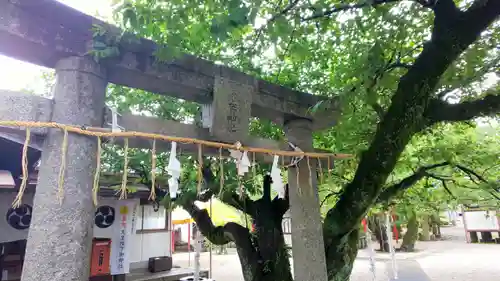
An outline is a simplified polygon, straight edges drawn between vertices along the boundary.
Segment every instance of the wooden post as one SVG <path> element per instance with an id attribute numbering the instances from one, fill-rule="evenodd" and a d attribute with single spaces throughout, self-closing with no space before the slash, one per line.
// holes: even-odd
<path id="1" fill-rule="evenodd" d="M 316 171 L 316 160 L 305 158 L 299 162 L 298 168 L 290 168 L 288 176 L 290 203 L 290 210 L 292 222 L 291 228 L 294 276 L 294 280 L 323 281 L 327 280 L 325 252 L 319 199 L 318 195 Z M 285 124 L 285 132 L 290 142 L 298 146 L 304 151 L 312 151 L 312 122 L 305 119 L 291 120 Z"/>
<path id="2" fill-rule="evenodd" d="M 96 165 L 96 157 L 97 139 L 92 137 L 68 134 L 67 141 L 66 167 L 64 173 L 63 200 L 61 205 L 58 198 L 59 170 L 61 163 L 61 152 L 63 144 L 63 132 L 58 129 L 50 129 L 44 143 L 37 187 L 34 199 L 33 215 L 29 232 L 21 281 L 38 281 L 42 280 L 61 281 L 77 281 L 88 280 L 90 272 L 89 268 L 95 209 L 92 200 L 92 189 L 94 172 Z M 105 73 L 91 58 L 71 57 L 60 60 L 56 67 L 56 84 L 54 90 L 54 101 L 52 121 L 60 123 L 82 126 L 100 126 L 102 122 L 106 86 Z"/>

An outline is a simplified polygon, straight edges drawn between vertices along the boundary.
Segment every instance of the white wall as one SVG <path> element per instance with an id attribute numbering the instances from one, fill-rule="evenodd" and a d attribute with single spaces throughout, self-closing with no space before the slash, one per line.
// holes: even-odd
<path id="1" fill-rule="evenodd" d="M 132 235 L 130 262 L 134 262 L 147 261 L 150 257 L 163 256 L 170 256 L 171 235 L 169 230 L 164 232 L 148 233 L 137 233 Z M 16 194 L 14 193 L 0 193 L 0 243 L 26 239 L 28 235 L 28 229 L 24 230 L 18 230 L 12 227 L 7 223 L 5 215 L 11 206 Z M 105 238 L 112 238 L 112 227 L 106 228 L 99 228 L 94 225 L 94 237 Z M 25 194 L 23 197 L 23 203 L 26 204 L 33 205 L 33 194 Z M 116 200 L 107 198 L 101 198 L 99 201 L 99 205 L 105 205 Z M 141 225 L 140 219 L 135 219 L 136 228 Z M 145 215 L 153 216 L 154 215 L 145 211 Z M 136 217 L 140 214 L 136 209 L 137 214 Z"/>
<path id="2" fill-rule="evenodd" d="M 158 232 L 156 233 L 148 233 L 138 234 L 134 235 L 133 240 L 134 241 L 132 250 L 131 258 L 130 262 L 135 262 L 148 261 L 150 257 L 165 256 L 171 256 L 170 249 L 171 239 L 170 232 Z"/>
<path id="3" fill-rule="evenodd" d="M 500 227 L 496 211 L 465 211 L 464 214 L 464 218 L 466 230 L 471 231 L 499 231 Z"/>

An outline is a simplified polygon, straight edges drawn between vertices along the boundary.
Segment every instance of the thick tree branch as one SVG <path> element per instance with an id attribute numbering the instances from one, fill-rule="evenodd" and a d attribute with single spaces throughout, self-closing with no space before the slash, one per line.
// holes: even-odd
<path id="1" fill-rule="evenodd" d="M 220 197 L 221 201 L 251 216 L 255 215 L 255 205 L 254 201 L 247 197 L 240 198 L 240 196 L 230 191 L 223 191 L 221 198 Z M 209 165 L 205 165 L 203 169 L 203 179 L 207 190 L 200 195 L 199 194 L 197 200 L 207 202 L 215 194 L 220 193 L 220 184 L 215 181 L 215 177 Z"/>
<path id="2" fill-rule="evenodd" d="M 439 122 L 447 121 L 449 122 L 464 121 L 470 120 L 477 117 L 498 115 L 500 112 L 500 94 L 488 94 L 480 99 L 470 101 L 466 101 L 456 104 L 450 104 L 445 101 L 438 99 L 433 99 L 430 101 L 428 109 L 426 113 L 426 117 L 431 124 Z"/>
<path id="3" fill-rule="evenodd" d="M 273 199 L 272 203 L 277 214 L 281 217 L 288 211 L 290 205 L 289 204 L 289 186 L 287 183 L 284 188 L 285 188 L 285 194 L 284 198 L 280 198 L 277 196 Z"/>
<path id="4" fill-rule="evenodd" d="M 398 183 L 388 187 L 380 194 L 377 200 L 377 203 L 383 203 L 388 202 L 392 198 L 400 194 L 406 190 L 411 187 L 424 177 L 429 176 L 428 171 L 436 168 L 446 166 L 450 164 L 449 162 L 442 162 L 434 165 L 426 166 L 420 168 L 412 175 L 405 178 Z"/>
<path id="5" fill-rule="evenodd" d="M 245 213 L 251 216 L 254 216 L 255 212 L 255 202 L 246 196 L 242 198 L 237 194 L 233 192 L 227 191 L 229 192 L 223 192 L 222 196 L 220 197 L 221 201 L 239 210 L 240 211 Z"/>
<path id="6" fill-rule="evenodd" d="M 432 8 L 433 9 L 436 16 L 437 17 L 450 17 L 451 15 L 455 15 L 460 12 L 453 0 L 433 0 L 431 1 L 426 1 L 429 3 L 427 6 Z"/>
<path id="7" fill-rule="evenodd" d="M 325 17 L 329 17 L 334 14 L 340 12 L 344 11 L 357 9 L 370 6 L 377 6 L 383 4 L 397 2 L 401 2 L 401 0 L 374 0 L 372 4 L 371 1 L 368 1 L 362 2 L 355 4 L 339 4 L 325 11 L 321 11 L 314 14 L 308 17 L 303 18 L 302 21 L 308 21 L 317 19 Z"/>
<path id="8" fill-rule="evenodd" d="M 488 181 L 480 175 L 471 169 L 462 165 L 455 165 L 455 167 L 467 174 L 471 179 L 473 182 L 478 183 L 474 180 L 474 176 L 476 178 L 480 181 L 484 183 L 488 183 Z"/>
<path id="9" fill-rule="evenodd" d="M 270 24 L 274 22 L 279 18 L 286 15 L 288 13 L 297 6 L 300 1 L 301 0 L 293 0 L 283 9 L 277 13 L 272 16 L 271 17 L 264 25 L 257 29 L 255 34 L 254 44 L 256 44 L 262 34 L 262 33 L 268 26 Z M 277 9 L 280 4 L 276 4 L 276 9 Z"/>
<path id="10" fill-rule="evenodd" d="M 325 198 L 321 201 L 320 206 L 321 208 L 325 202 L 329 199 L 334 196 L 339 196 L 342 192 L 340 191 L 338 192 L 332 192 L 325 196 Z"/>
<path id="11" fill-rule="evenodd" d="M 386 67 L 386 71 L 389 71 L 398 68 L 410 69 L 412 65 L 410 64 L 408 64 L 397 61 L 397 62 L 390 64 Z"/>
<path id="12" fill-rule="evenodd" d="M 329 210 L 325 218 L 325 245 L 351 232 L 358 224 L 369 209 L 377 200 L 389 175 L 393 170 L 402 152 L 413 136 L 425 127 L 425 112 L 437 86 L 443 74 L 448 68 L 500 15 L 500 1 L 494 0 L 476 0 L 474 5 L 465 12 L 461 12 L 447 20 L 440 16 L 435 17 L 433 33 L 430 41 L 425 44 L 423 50 L 406 74 L 401 77 L 398 87 L 392 98 L 391 104 L 379 125 L 372 142 L 367 151 L 363 153 L 355 175 L 353 181 L 347 185 L 334 208 Z"/>
<path id="13" fill-rule="evenodd" d="M 267 23 L 269 23 L 273 22 L 278 18 L 285 15 L 297 6 L 300 1 L 301 0 L 293 0 L 282 10 L 278 13 L 274 15 L 269 19 Z"/>
<path id="14" fill-rule="evenodd" d="M 236 243 L 244 242 L 246 238 L 250 235 L 248 229 L 236 223 L 229 222 L 223 226 L 214 226 L 206 209 L 201 209 L 196 206 L 193 202 L 187 202 L 183 207 L 190 215 L 195 221 L 198 228 L 205 237 L 211 242 L 217 245 L 223 245 L 228 243 L 232 241 Z"/>
<path id="15" fill-rule="evenodd" d="M 212 243 L 216 245 L 223 245 L 233 241 L 237 248 L 240 258 L 245 258 L 246 266 L 255 271 L 258 266 L 258 254 L 253 244 L 251 235 L 248 229 L 236 223 L 231 222 L 227 223 L 223 226 L 214 226 L 206 209 L 201 210 L 192 202 L 187 203 L 183 206 L 185 210 L 187 210 L 190 215 L 195 221 L 199 231 Z"/>

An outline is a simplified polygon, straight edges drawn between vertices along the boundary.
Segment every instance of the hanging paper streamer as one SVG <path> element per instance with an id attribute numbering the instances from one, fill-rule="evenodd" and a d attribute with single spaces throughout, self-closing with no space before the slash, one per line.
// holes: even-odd
<path id="1" fill-rule="evenodd" d="M 372 274 L 372 281 L 376 281 L 376 271 L 375 252 L 372 243 L 372 234 L 370 229 L 368 225 L 368 219 L 366 218 L 362 221 L 364 221 L 364 230 L 366 235 L 368 251 L 369 251 L 369 257 L 370 271 Z"/>
<path id="2" fill-rule="evenodd" d="M 388 243 L 391 256 L 391 261 L 393 277 L 394 280 L 397 280 L 398 278 L 397 266 L 395 256 L 395 251 L 393 245 L 393 241 L 392 226 L 391 228 L 392 222 L 391 217 L 389 213 L 389 211 L 386 215 L 386 228 L 388 240 Z"/>
<path id="3" fill-rule="evenodd" d="M 170 176 L 171 176 L 169 180 L 168 181 L 170 197 L 173 199 L 176 198 L 179 184 L 179 180 L 181 173 L 181 164 L 176 155 L 176 147 L 177 143 L 172 141 L 171 145 L 171 149 L 168 166 L 167 165 L 167 170 Z"/>
<path id="4" fill-rule="evenodd" d="M 229 149 L 229 153 L 230 151 L 230 156 L 236 160 L 237 169 L 239 177 L 240 176 L 242 176 L 249 171 L 249 167 L 251 166 L 251 163 L 249 159 L 246 151 L 234 150 Z M 239 147 L 242 145 L 238 142 L 235 146 Z"/>
<path id="5" fill-rule="evenodd" d="M 273 163 L 271 170 L 271 175 L 272 181 L 271 188 L 277 192 L 279 197 L 282 198 L 284 197 L 284 187 L 283 180 L 281 174 L 281 170 L 278 164 L 279 156 L 275 154 L 274 158 Z"/>

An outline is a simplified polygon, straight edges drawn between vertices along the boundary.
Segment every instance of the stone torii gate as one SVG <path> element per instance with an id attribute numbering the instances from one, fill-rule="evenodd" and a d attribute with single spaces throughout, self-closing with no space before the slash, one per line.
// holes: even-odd
<path id="1" fill-rule="evenodd" d="M 305 151 L 312 151 L 312 131 L 331 127 L 338 113 L 335 101 L 328 111 L 312 115 L 309 109 L 321 99 L 317 96 L 296 91 L 258 79 L 232 69 L 188 55 L 184 55 L 168 63 L 154 64 L 155 43 L 144 39 L 120 44 L 120 56 L 97 63 L 86 55 L 92 42 L 92 25 L 99 24 L 112 30 L 116 28 L 53 0 L 6 0 L 0 2 L 0 53 L 20 60 L 55 69 L 56 77 L 53 100 L 17 93 L 5 92 L 0 95 L 0 120 L 55 122 L 77 126 L 106 127 L 109 118 L 104 103 L 105 93 L 108 82 L 184 99 L 204 105 L 211 117 L 205 128 L 147 117 L 124 114 L 118 122 L 127 130 L 218 141 L 230 143 L 240 140 L 245 146 L 275 149 L 285 149 L 284 145 L 270 140 L 256 139 L 248 136 L 249 117 L 256 117 L 269 120 L 284 127 L 288 139 Z M 68 135 L 67 166 L 64 185 L 65 197 L 61 206 L 55 199 L 63 133 L 54 129 L 33 129 L 34 136 L 32 142 L 43 148 L 38 184 L 34 201 L 34 214 L 30 228 L 22 277 L 22 281 L 52 280 L 57 281 L 88 280 L 94 209 L 92 201 L 92 186 L 96 155 L 96 140 L 88 137 L 72 134 Z M 302 160 L 297 169 L 289 168 L 289 178 L 296 178 L 299 172 L 299 181 L 290 181 L 290 196 L 294 269 L 295 280 L 320 281 L 327 280 L 323 239 L 317 190 L 316 177 L 311 177 L 314 191 L 298 194 L 298 185 L 309 186 L 309 166 Z M 129 147 L 151 148 L 151 141 L 130 138 Z M 20 136 L 24 135 L 19 128 L 1 127 L 1 131 Z M 158 149 L 169 149 L 169 144 L 158 142 Z M 316 161 L 311 158 L 310 165 L 315 169 Z M 262 161 L 271 161 L 271 157 L 263 157 Z M 218 153 L 206 149 L 203 153 Z"/>

